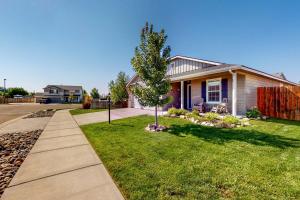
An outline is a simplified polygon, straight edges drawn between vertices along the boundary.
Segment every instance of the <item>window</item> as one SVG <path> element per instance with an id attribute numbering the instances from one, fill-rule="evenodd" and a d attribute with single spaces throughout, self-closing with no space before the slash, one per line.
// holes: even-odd
<path id="1" fill-rule="evenodd" d="M 207 102 L 210 103 L 220 103 L 221 101 L 221 79 L 216 79 L 214 80 L 207 80 Z"/>
<path id="2" fill-rule="evenodd" d="M 58 90 L 56 89 L 50 89 L 49 92 L 51 94 L 58 94 Z"/>

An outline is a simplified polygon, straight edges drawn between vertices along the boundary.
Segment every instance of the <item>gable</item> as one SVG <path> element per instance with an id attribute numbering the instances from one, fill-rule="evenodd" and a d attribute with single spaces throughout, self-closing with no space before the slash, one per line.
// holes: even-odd
<path id="1" fill-rule="evenodd" d="M 180 56 L 176 56 L 171 59 L 171 63 L 168 68 L 167 75 L 167 76 L 171 76 L 193 71 L 198 70 L 196 71 L 204 70 L 208 70 L 212 67 L 214 67 L 222 65 L 222 63 L 197 59 L 186 57 Z"/>

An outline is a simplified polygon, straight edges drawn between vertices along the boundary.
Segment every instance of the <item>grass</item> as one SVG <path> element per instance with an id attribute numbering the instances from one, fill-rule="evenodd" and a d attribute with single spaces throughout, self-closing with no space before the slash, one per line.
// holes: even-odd
<path id="1" fill-rule="evenodd" d="M 80 108 L 76 109 L 70 110 L 71 115 L 76 115 L 89 113 L 98 112 L 106 110 L 107 109 L 87 109 Z"/>
<path id="2" fill-rule="evenodd" d="M 160 118 L 160 122 L 169 127 L 168 131 L 160 133 L 152 133 L 143 131 L 146 125 L 153 122 L 153 117 L 143 116 L 114 121 L 111 125 L 104 123 L 86 125 L 81 127 L 92 145 L 124 195 L 126 199 L 263 199 L 300 199 L 300 123 L 282 120 L 252 121 L 253 126 L 244 128 L 228 129 L 220 129 L 196 125 L 184 120 L 175 118 Z"/>

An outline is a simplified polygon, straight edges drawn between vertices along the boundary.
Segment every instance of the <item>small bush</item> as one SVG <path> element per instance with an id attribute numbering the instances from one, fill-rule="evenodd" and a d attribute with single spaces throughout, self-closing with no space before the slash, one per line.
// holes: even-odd
<path id="1" fill-rule="evenodd" d="M 199 117 L 199 111 L 197 109 L 193 109 L 191 113 L 195 114 L 193 115 L 198 115 Z"/>
<path id="2" fill-rule="evenodd" d="M 90 96 L 86 95 L 84 98 L 84 101 L 82 105 L 83 109 L 90 109 L 91 108 L 92 98 Z"/>
<path id="3" fill-rule="evenodd" d="M 240 123 L 240 120 L 236 117 L 229 115 L 228 115 L 223 118 L 223 122 L 227 124 L 235 124 L 235 125 Z"/>
<path id="4" fill-rule="evenodd" d="M 187 114 L 188 111 L 183 109 L 170 108 L 168 111 L 169 116 L 170 115 L 174 115 L 178 116 Z"/>
<path id="5" fill-rule="evenodd" d="M 213 121 L 218 119 L 219 117 L 220 116 L 216 113 L 208 112 L 209 113 L 205 113 L 204 118 L 208 121 Z"/>
<path id="6" fill-rule="evenodd" d="M 196 114 L 192 112 L 190 112 L 186 114 L 187 118 L 193 118 L 197 120 L 200 120 L 201 116 L 200 118 L 199 114 Z"/>
<path id="7" fill-rule="evenodd" d="M 91 107 L 91 103 L 87 102 L 86 102 L 84 103 L 83 104 L 83 109 L 90 109 Z"/>
<path id="8" fill-rule="evenodd" d="M 261 116 L 261 112 L 259 111 L 257 107 L 254 107 L 252 108 L 246 112 L 246 116 L 249 118 L 256 118 Z"/>

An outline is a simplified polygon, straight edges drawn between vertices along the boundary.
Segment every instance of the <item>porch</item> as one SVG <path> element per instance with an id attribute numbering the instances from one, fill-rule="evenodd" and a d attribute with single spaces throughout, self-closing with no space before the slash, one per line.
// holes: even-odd
<path id="1" fill-rule="evenodd" d="M 243 77 L 235 72 L 224 72 L 226 73 L 215 74 L 188 79 L 174 80 L 171 82 L 172 88 L 169 95 L 173 96 L 173 102 L 166 107 L 165 109 L 172 107 L 185 109 L 192 110 L 195 106 L 203 104 L 206 108 L 206 111 L 210 111 L 212 107 L 225 102 L 229 112 L 233 115 L 244 114 L 245 110 L 243 109 L 244 105 L 239 106 L 239 104 L 243 104 L 242 100 L 243 102 L 242 95 L 239 103 L 238 90 L 238 85 L 240 85 L 243 89 L 244 81 Z M 239 93 L 243 93 L 242 89 Z"/>

